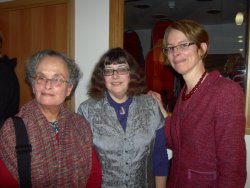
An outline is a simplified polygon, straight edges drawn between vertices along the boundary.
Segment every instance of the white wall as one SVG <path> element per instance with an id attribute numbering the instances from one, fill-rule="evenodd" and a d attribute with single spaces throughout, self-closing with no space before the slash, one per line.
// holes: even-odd
<path id="1" fill-rule="evenodd" d="M 75 104 L 76 110 L 81 102 L 87 99 L 87 94 L 86 96 L 87 89 L 87 85 L 89 81 L 94 66 L 99 59 L 102 54 L 108 49 L 109 45 L 109 0 L 75 0 L 75 8 L 76 12 L 75 17 L 75 58 L 84 74 L 82 79 L 75 93 Z M 245 139 L 246 141 L 248 156 L 250 155 L 250 135 L 246 135 Z M 150 47 L 150 38 L 148 43 L 144 41 L 143 46 L 148 49 L 144 49 L 144 54 L 146 54 Z M 151 30 L 143 31 L 143 30 L 137 33 L 146 33 L 147 36 L 151 36 Z M 247 162 L 247 171 L 250 171 L 250 157 L 248 157 Z M 250 188 L 250 178 L 248 178 L 245 188 Z M 225 33 L 229 31 L 230 30 L 225 30 Z"/>
<path id="2" fill-rule="evenodd" d="M 109 0 L 75 0 L 75 57 L 76 61 L 79 65 L 83 73 L 83 77 L 80 82 L 75 92 L 75 109 L 76 111 L 80 103 L 87 99 L 87 86 L 94 67 L 97 62 L 102 54 L 109 48 Z"/>

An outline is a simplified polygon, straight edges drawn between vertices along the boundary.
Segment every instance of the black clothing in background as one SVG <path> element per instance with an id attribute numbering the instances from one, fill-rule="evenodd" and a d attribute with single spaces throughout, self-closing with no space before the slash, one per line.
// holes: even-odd
<path id="1" fill-rule="evenodd" d="M 20 88 L 18 80 L 15 71 L 15 67 L 17 63 L 17 62 L 16 58 L 12 59 L 10 59 L 5 55 L 1 57 L 0 58 L 0 88 L 1 86 L 0 93 L 0 126 L 6 118 L 15 115 L 19 110 L 20 92 Z"/>

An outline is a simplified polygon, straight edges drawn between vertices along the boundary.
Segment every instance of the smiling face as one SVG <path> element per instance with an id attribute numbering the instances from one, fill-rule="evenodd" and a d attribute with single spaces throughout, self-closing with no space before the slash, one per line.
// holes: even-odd
<path id="1" fill-rule="evenodd" d="M 206 51 L 207 45 L 204 43 L 201 44 L 201 48 L 198 48 L 197 45 L 196 45 L 192 43 L 193 41 L 188 40 L 186 36 L 182 32 L 178 30 L 172 29 L 169 33 L 167 40 L 167 47 L 175 47 L 167 53 L 167 55 L 168 59 L 172 67 L 180 74 L 184 75 L 192 71 L 197 68 L 199 68 L 199 69 L 204 66 L 203 63 L 202 59 L 204 54 L 204 51 Z M 186 43 L 192 44 L 187 46 L 183 45 L 184 44 L 188 44 Z"/>
<path id="2" fill-rule="evenodd" d="M 73 86 L 66 82 L 62 82 L 64 81 L 68 81 L 69 78 L 67 66 L 66 65 L 61 58 L 57 57 L 44 57 L 38 65 L 36 71 L 36 79 L 34 82 L 33 87 L 32 85 L 33 92 L 38 103 L 40 108 L 44 109 L 48 108 L 59 108 L 61 104 L 65 101 L 66 97 L 69 96 L 72 90 Z M 62 84 L 56 84 L 56 80 L 60 80 Z"/>
<path id="3" fill-rule="evenodd" d="M 113 75 L 105 76 L 104 74 L 105 85 L 109 93 L 113 100 L 119 103 L 125 102 L 128 97 L 127 94 L 128 87 L 130 79 L 130 77 L 129 72 L 125 74 L 119 74 L 119 71 L 113 71 Z M 129 69 L 128 64 L 110 64 L 112 65 L 107 65 L 106 64 L 105 69 L 111 69 L 115 70 L 119 69 L 124 70 L 124 68 L 127 69 Z"/>

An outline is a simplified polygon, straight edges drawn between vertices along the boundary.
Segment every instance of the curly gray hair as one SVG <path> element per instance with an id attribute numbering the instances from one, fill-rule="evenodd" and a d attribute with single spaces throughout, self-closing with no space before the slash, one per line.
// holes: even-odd
<path id="1" fill-rule="evenodd" d="M 70 84 L 72 84 L 74 88 L 76 87 L 79 81 L 82 76 L 82 74 L 78 66 L 73 59 L 72 59 L 65 54 L 65 53 L 47 49 L 48 50 L 43 50 L 38 52 L 31 57 L 28 61 L 26 65 L 26 78 L 28 82 L 32 85 L 34 84 L 34 80 L 33 77 L 35 76 L 37 67 L 42 60 L 46 57 L 58 57 L 62 59 L 68 67 L 69 79 Z"/>

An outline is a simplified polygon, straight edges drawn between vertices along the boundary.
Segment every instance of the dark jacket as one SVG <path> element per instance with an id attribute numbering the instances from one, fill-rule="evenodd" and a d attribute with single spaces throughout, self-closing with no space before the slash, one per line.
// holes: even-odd
<path id="1" fill-rule="evenodd" d="M 0 88 L 1 86 L 0 95 L 0 125 L 1 125 L 5 118 L 8 117 L 15 115 L 18 112 L 19 108 L 20 92 L 20 88 L 18 80 L 15 71 L 15 67 L 17 63 L 16 58 L 12 59 L 10 59 L 5 55 L 1 57 L 0 58 Z"/>

